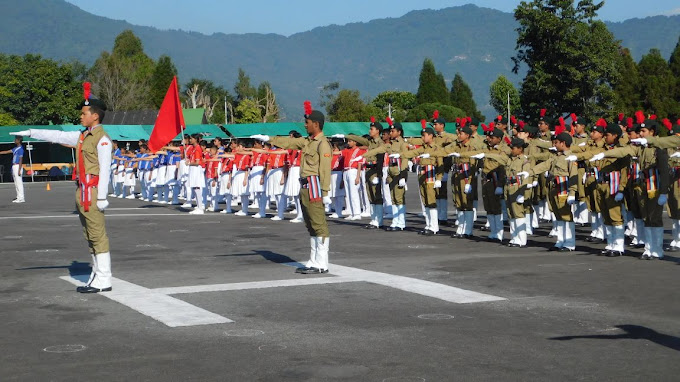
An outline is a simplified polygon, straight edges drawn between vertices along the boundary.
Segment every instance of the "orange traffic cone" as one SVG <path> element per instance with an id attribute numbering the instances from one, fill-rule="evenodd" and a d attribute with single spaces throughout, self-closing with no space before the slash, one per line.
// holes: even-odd
<path id="1" fill-rule="evenodd" d="M 46 191 L 50 191 L 51 189 L 51 187 L 49 181 L 46 186 Z"/>

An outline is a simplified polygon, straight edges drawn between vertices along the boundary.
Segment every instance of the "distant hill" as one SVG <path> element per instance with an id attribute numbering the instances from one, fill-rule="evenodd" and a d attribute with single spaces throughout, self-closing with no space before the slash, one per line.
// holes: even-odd
<path id="1" fill-rule="evenodd" d="M 381 91 L 395 89 L 413 91 L 417 90 L 419 70 L 425 57 L 430 57 L 449 81 L 459 71 L 471 87 L 480 108 L 488 117 L 494 113 L 488 105 L 488 87 L 502 73 L 517 84 L 522 78 L 511 73 L 516 37 L 516 23 L 512 14 L 471 5 L 435 10 L 413 11 L 399 18 L 381 19 L 368 22 L 322 27 L 287 37 L 274 34 L 220 34 L 206 35 L 178 30 L 163 30 L 135 25 L 90 14 L 63 0 L 3 0 L 3 10 L 0 14 L 0 52 L 11 54 L 37 53 L 50 58 L 67 61 L 73 58 L 91 65 L 103 50 L 111 50 L 116 36 L 125 29 L 132 29 L 142 40 L 146 52 L 155 59 L 162 54 L 169 54 L 178 68 L 182 84 L 193 77 L 209 79 L 231 88 L 236 80 L 239 66 L 244 68 L 255 84 L 265 80 L 271 83 L 288 120 L 300 120 L 302 100 L 309 99 L 318 104 L 320 86 L 339 80 L 342 87 L 360 90 L 363 96 L 372 97 Z M 680 16 L 657 16 L 608 24 L 613 33 L 638 59 L 652 47 L 660 49 L 665 58 L 669 56 L 680 35 Z"/>

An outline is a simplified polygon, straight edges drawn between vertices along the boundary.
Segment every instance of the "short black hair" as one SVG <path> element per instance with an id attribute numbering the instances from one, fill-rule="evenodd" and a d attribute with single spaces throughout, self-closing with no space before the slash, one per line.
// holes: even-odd
<path id="1" fill-rule="evenodd" d="M 22 143 L 23 141 L 23 137 L 21 136 L 17 136 L 19 135 L 15 136 L 15 141 L 19 141 L 19 143 Z"/>
<path id="2" fill-rule="evenodd" d="M 198 133 L 194 134 L 192 134 L 191 137 L 195 139 L 199 142 L 202 140 L 202 135 Z"/>
<path id="3" fill-rule="evenodd" d="M 90 112 L 93 114 L 97 114 L 99 117 L 99 122 L 102 123 L 103 123 L 105 116 L 105 110 L 93 104 L 89 106 L 90 108 Z"/>

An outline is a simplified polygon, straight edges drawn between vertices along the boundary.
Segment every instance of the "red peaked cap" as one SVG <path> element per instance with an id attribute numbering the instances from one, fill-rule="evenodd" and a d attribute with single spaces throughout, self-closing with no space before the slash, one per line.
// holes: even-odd
<path id="1" fill-rule="evenodd" d="M 643 111 L 639 110 L 635 113 L 636 124 L 640 124 L 644 123 L 645 119 L 645 116 Z"/>
<path id="2" fill-rule="evenodd" d="M 633 119 L 632 117 L 628 117 L 626 120 L 626 125 L 627 129 L 632 129 L 634 124 L 633 123 Z"/>
<path id="3" fill-rule="evenodd" d="M 461 122 L 461 118 L 459 117 L 457 117 L 455 121 L 456 121 L 457 124 L 460 124 Z"/>
<path id="4" fill-rule="evenodd" d="M 518 123 L 518 127 L 519 131 L 524 131 L 524 126 L 527 124 L 522 120 L 521 119 Z"/>
<path id="5" fill-rule="evenodd" d="M 625 115 L 624 113 L 620 113 L 618 115 L 618 119 L 620 125 L 623 122 Z"/>
<path id="6" fill-rule="evenodd" d="M 313 110 L 312 108 L 311 101 L 307 100 L 305 101 L 304 102 L 304 111 L 305 115 L 309 115 L 311 114 Z"/>
<path id="7" fill-rule="evenodd" d="M 517 124 L 517 120 L 515 116 L 513 114 L 510 118 L 512 124 L 515 125 Z"/>
<path id="8" fill-rule="evenodd" d="M 83 85 L 83 96 L 85 100 L 89 100 L 89 99 L 91 95 L 91 83 L 89 82 L 84 82 Z"/>
<path id="9" fill-rule="evenodd" d="M 438 119 L 439 117 L 439 110 L 434 110 L 433 115 L 433 119 Z"/>
<path id="10" fill-rule="evenodd" d="M 466 120 L 468 123 L 472 122 L 472 117 L 468 116 L 467 118 L 466 116 Z"/>
<path id="11" fill-rule="evenodd" d="M 556 125 L 555 128 L 555 135 L 558 135 L 566 131 L 566 127 L 565 122 L 563 117 L 560 117 L 559 120 L 559 125 Z"/>
<path id="12" fill-rule="evenodd" d="M 545 109 L 541 109 L 540 112 L 540 117 L 543 118 L 545 117 L 547 110 Z"/>
<path id="13" fill-rule="evenodd" d="M 467 125 L 468 121 L 467 118 L 463 118 L 460 123 L 460 127 L 463 128 Z"/>
<path id="14" fill-rule="evenodd" d="M 572 124 L 573 124 L 577 123 L 578 119 L 577 115 L 575 113 L 571 113 L 570 115 L 571 121 L 572 119 Z"/>
<path id="15" fill-rule="evenodd" d="M 598 127 L 606 128 L 607 124 L 608 125 L 607 121 L 603 118 L 601 118 L 596 122 L 595 126 Z"/>
<path id="16" fill-rule="evenodd" d="M 427 128 L 427 121 L 424 119 L 421 120 L 421 125 L 423 130 Z"/>
<path id="17" fill-rule="evenodd" d="M 649 118 L 649 119 L 654 120 L 658 119 L 657 118 L 657 116 L 655 115 L 651 115 Z"/>
<path id="18" fill-rule="evenodd" d="M 389 126 L 393 126 L 393 122 L 391 118 L 388 116 L 387 118 L 386 116 L 386 121 Z"/>

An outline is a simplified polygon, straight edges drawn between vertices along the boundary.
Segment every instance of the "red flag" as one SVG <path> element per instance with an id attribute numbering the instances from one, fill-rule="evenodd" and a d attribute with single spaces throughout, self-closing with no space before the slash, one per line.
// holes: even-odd
<path id="1" fill-rule="evenodd" d="M 180 102 L 176 75 L 172 81 L 163 101 L 148 143 L 149 151 L 154 152 L 159 150 L 173 139 L 180 134 L 185 125 Z"/>

